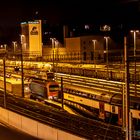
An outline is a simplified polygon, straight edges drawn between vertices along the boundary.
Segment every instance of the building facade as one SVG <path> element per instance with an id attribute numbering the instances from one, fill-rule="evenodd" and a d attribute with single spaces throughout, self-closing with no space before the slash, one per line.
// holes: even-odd
<path id="1" fill-rule="evenodd" d="M 21 25 L 21 42 L 23 50 L 25 53 L 29 53 L 30 56 L 34 54 L 37 56 L 42 56 L 42 35 L 41 20 L 37 20 L 35 21 L 22 22 Z"/>
<path id="2" fill-rule="evenodd" d="M 41 22 L 42 21 L 39 20 L 35 21 L 30 21 L 21 23 L 22 35 L 21 41 L 24 53 L 28 53 L 30 58 L 31 57 L 41 57 L 44 61 L 48 61 L 77 63 L 103 63 L 105 62 L 107 57 L 110 57 L 110 51 L 111 49 L 116 47 L 115 44 L 111 38 L 97 35 L 92 35 L 80 36 L 76 37 L 72 35 L 67 26 L 64 26 L 63 31 L 64 42 L 62 43 L 56 38 L 50 38 L 50 43 L 51 41 L 53 42 L 43 46 L 42 43 L 42 37 Z"/>
<path id="3" fill-rule="evenodd" d="M 114 47 L 115 49 L 115 44 L 109 37 L 106 45 L 106 39 L 102 36 L 81 36 L 79 37 L 72 37 L 64 38 L 64 44 L 60 44 L 58 41 L 56 46 L 55 44 L 55 48 L 53 52 L 53 45 L 48 47 L 43 47 L 43 56 L 45 60 L 46 58 L 48 62 L 51 58 L 51 61 L 54 57 L 54 61 L 64 62 L 81 63 L 104 63 L 106 60 L 107 52 L 109 57 L 111 48 Z M 108 46 L 108 50 L 106 50 L 106 46 L 107 44 Z M 95 44 L 94 42 L 95 40 Z"/>

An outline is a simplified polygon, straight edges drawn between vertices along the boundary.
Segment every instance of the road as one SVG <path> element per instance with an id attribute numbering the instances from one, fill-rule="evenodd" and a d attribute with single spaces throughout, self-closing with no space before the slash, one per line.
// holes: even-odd
<path id="1" fill-rule="evenodd" d="M 40 140 L 42 139 L 36 138 L 25 133 L 17 130 L 17 129 L 12 128 L 7 126 L 0 123 L 0 140 Z"/>

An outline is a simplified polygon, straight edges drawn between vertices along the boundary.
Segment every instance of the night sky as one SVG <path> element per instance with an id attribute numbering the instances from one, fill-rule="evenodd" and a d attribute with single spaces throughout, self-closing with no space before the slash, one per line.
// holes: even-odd
<path id="1" fill-rule="evenodd" d="M 38 16 L 44 19 L 48 19 L 48 22 L 67 23 L 72 22 L 70 23 L 76 22 L 83 23 L 88 22 L 86 23 L 105 22 L 112 22 L 110 23 L 116 22 L 120 23 L 121 22 L 131 22 L 131 20 L 135 20 L 138 16 L 140 7 L 139 0 L 85 0 L 57 0 L 37 0 L 33 2 L 30 0 L 30 4 L 29 1 L 26 5 L 25 0 L 22 5 L 21 3 L 22 14 L 27 16 L 25 17 L 28 18 L 33 18 L 35 14 L 35 11 L 39 11 Z M 24 10 L 24 7 L 26 7 L 26 10 Z"/>
<path id="2" fill-rule="evenodd" d="M 10 1 L 6 0 L 0 4 L 0 16 L 1 22 L 0 24 L 5 24 L 9 26 L 9 20 L 11 24 L 12 25 L 21 21 L 31 19 L 35 17 L 35 12 L 38 11 L 38 17 L 40 17 L 44 19 L 48 19 L 49 22 L 70 22 L 68 21 L 75 22 L 101 22 L 115 22 L 119 22 L 123 21 L 128 20 L 134 16 L 134 18 L 139 11 L 140 5 L 138 2 L 140 0 L 85 0 L 80 1 L 78 0 L 8 0 Z"/>
<path id="3" fill-rule="evenodd" d="M 21 0 L 4 0 L 0 5 L 0 38 L 4 38 L 2 39 L 5 40 L 8 38 L 12 38 L 13 40 L 19 30 L 20 22 L 25 21 L 32 20 L 38 18 L 47 20 L 48 23 L 58 24 L 59 23 L 63 24 L 76 23 L 86 23 L 84 24 L 93 23 L 103 23 L 112 23 L 110 24 L 119 23 L 128 23 L 126 24 L 132 23 L 136 24 L 135 23 L 139 24 L 139 22 L 140 16 L 139 18 L 140 10 L 140 4 L 139 0 L 88 0 L 84 1 L 84 0 L 80 1 L 74 0 Z M 13 34 L 13 38 L 12 37 Z"/>

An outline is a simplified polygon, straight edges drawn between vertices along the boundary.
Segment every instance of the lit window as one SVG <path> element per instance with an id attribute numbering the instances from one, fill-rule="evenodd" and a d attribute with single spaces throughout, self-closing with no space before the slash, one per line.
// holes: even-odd
<path id="1" fill-rule="evenodd" d="M 86 30 L 90 28 L 89 25 L 85 25 L 85 28 Z"/>

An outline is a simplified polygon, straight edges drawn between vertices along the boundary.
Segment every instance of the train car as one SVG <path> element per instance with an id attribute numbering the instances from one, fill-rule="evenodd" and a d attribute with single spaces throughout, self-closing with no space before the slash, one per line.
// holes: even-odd
<path id="1" fill-rule="evenodd" d="M 46 62 L 48 63 L 41 62 L 37 62 L 23 61 L 23 65 L 24 69 L 36 70 L 34 69 L 38 70 L 45 71 L 52 71 L 52 67 L 50 63 Z M 6 66 L 11 67 L 15 67 L 13 68 L 18 67 L 20 68 L 21 66 L 21 61 L 18 61 L 6 60 Z M 0 58 L 0 64 L 3 64 L 3 62 Z"/>
<path id="2" fill-rule="evenodd" d="M 101 79 L 109 79 L 115 81 L 119 81 L 124 82 L 125 72 L 124 70 L 121 70 L 117 68 L 118 69 L 113 68 L 115 69 L 109 69 L 108 74 L 107 73 L 105 69 L 104 68 L 104 64 L 103 66 L 99 65 L 96 66 L 99 68 L 97 68 L 95 73 L 95 69 L 91 66 L 89 65 L 88 67 L 88 65 L 84 67 L 84 65 L 81 65 L 79 68 L 79 65 L 78 65 L 74 67 L 71 64 L 71 67 L 70 67 L 63 65 L 59 66 L 61 65 L 58 66 L 55 68 L 57 72 L 62 73 L 68 74 L 79 75 L 87 77 L 95 77 Z M 134 74 L 132 73 L 130 73 L 130 81 L 135 81 L 133 80 Z M 136 77 L 139 77 L 139 74 L 137 74 L 138 76 Z M 139 78 L 136 80 L 139 81 Z"/>
<path id="3" fill-rule="evenodd" d="M 6 78 L 6 92 L 15 96 L 23 97 L 22 96 L 22 86 L 21 79 L 19 80 L 11 78 Z M 30 91 L 29 90 L 29 85 L 28 87 L 29 82 L 25 81 L 24 82 L 24 94 L 25 98 L 29 98 Z M 4 78 L 0 76 L 0 89 L 4 90 Z"/>
<path id="4" fill-rule="evenodd" d="M 36 79 L 40 79 L 44 80 L 51 81 L 55 80 L 55 76 L 54 72 L 46 72 L 36 71 L 32 71 L 29 73 L 23 74 L 25 75 L 25 79 L 29 79 L 30 80 L 36 78 Z"/>
<path id="5" fill-rule="evenodd" d="M 30 83 L 29 86 L 31 95 L 30 96 L 31 99 L 33 99 L 41 101 L 45 101 L 47 99 L 54 99 L 59 97 L 59 85 L 56 81 L 52 80 L 45 80 L 37 78 L 33 78 Z"/>
<path id="6" fill-rule="evenodd" d="M 47 78 L 47 80 L 54 80 L 55 76 L 54 72 L 46 72 Z"/>
<path id="7" fill-rule="evenodd" d="M 122 125 L 123 112 L 122 105 L 122 95 L 120 94 L 110 94 L 99 92 L 95 90 L 78 86 L 68 85 L 65 84 L 64 87 L 64 100 L 73 104 L 74 103 L 80 104 L 86 106 L 90 108 L 94 108 L 94 109 L 98 110 L 98 115 L 99 119 L 104 120 L 111 121 L 116 124 L 121 125 Z M 139 104 L 140 97 L 136 97 L 132 96 L 130 98 L 130 110 L 132 113 L 132 117 L 136 125 L 140 125 L 140 102 Z"/>

